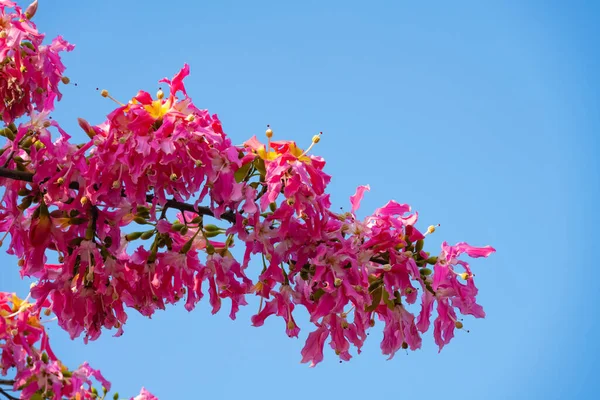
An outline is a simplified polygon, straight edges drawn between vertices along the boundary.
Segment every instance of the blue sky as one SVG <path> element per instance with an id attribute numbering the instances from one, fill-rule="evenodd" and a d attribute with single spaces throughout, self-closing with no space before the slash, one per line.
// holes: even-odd
<path id="1" fill-rule="evenodd" d="M 483 320 L 465 319 L 469 334 L 462 332 L 439 355 L 430 334 L 421 350 L 386 361 L 379 349 L 380 334 L 374 329 L 361 355 L 341 365 L 331 350 L 315 370 L 300 364 L 300 350 L 310 326 L 303 320 L 300 340 L 286 338 L 281 320 L 268 320 L 263 328 L 250 327 L 250 316 L 258 307 L 252 302 L 231 322 L 224 313 L 212 317 L 206 304 L 187 314 L 181 304 L 148 320 L 131 313 L 123 338 L 106 336 L 88 345 L 70 339 L 54 325 L 50 328 L 55 349 L 71 367 L 86 360 L 103 371 L 122 395 L 135 395 L 143 385 L 163 399 L 201 398 L 224 399 L 343 397 L 349 398 L 394 396 L 455 399 L 589 399 L 600 389 L 597 378 L 599 297 L 593 274 L 599 217 L 599 95 L 598 4 L 591 1 L 494 1 L 430 2 L 427 6 L 405 1 L 195 2 L 182 0 L 131 2 L 111 0 L 92 2 L 42 0 L 35 21 L 50 37 L 60 33 L 78 47 L 65 58 L 71 81 L 54 117 L 79 138 L 76 116 L 99 124 L 113 105 L 98 95 L 95 87 L 106 88 L 117 98 L 128 99 L 140 89 L 155 92 L 159 78 L 173 75 L 186 61 L 192 68 L 186 87 L 198 106 L 218 113 L 234 142 L 240 143 L 271 124 L 278 139 L 295 139 L 302 148 L 318 130 L 325 134 L 313 152 L 326 158 L 333 180 L 329 188 L 336 207 L 345 206 L 359 183 L 372 185 L 361 207 L 362 216 L 392 199 L 411 204 L 420 213 L 422 226 L 442 223 L 428 245 L 435 249 L 442 240 L 494 246 L 498 251 L 489 259 L 472 262 L 487 318 Z M 29 284 L 19 281 L 15 259 L 1 254 L 0 290 L 15 290 L 24 296 Z"/>

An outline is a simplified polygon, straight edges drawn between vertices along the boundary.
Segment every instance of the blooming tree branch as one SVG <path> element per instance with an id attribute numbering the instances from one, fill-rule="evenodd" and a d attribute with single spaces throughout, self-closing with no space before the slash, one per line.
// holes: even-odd
<path id="1" fill-rule="evenodd" d="M 398 350 L 419 350 L 423 333 L 429 330 L 432 319 L 434 341 L 441 350 L 464 325 L 459 314 L 483 318 L 484 310 L 476 301 L 477 290 L 471 268 L 460 256 L 488 257 L 494 248 L 444 243 L 436 254 L 425 250 L 426 237 L 436 231 L 436 226 L 417 228 L 418 214 L 405 204 L 390 201 L 362 220 L 356 214 L 368 186 L 359 186 L 349 201 L 349 212 L 333 212 L 327 188 L 330 180 L 323 158 L 310 153 L 322 137 L 316 134 L 305 151 L 292 141 L 275 140 L 272 128 L 266 129 L 266 144 L 253 137 L 240 146 L 233 145 L 217 116 L 195 106 L 182 81 L 191 72 L 187 64 L 172 78 L 160 80 L 168 87 L 167 94 L 161 90 L 154 96 L 142 90 L 122 104 L 104 89 L 101 94 L 119 104 L 99 126 L 80 118 L 79 125 L 90 140 L 77 144 L 50 114 L 61 95 L 59 86 L 68 83 L 59 54 L 74 47 L 59 36 L 46 46 L 31 19 L 37 9 L 37 2 L 24 11 L 8 0 L 0 0 L 0 113 L 4 125 L 0 133 L 6 140 L 0 152 L 0 184 L 3 188 L 0 210 L 0 245 L 6 240 L 8 253 L 16 257 L 21 276 L 35 278 L 28 301 L 0 292 L 0 341 L 2 374 L 15 373 L 10 385 L 25 399 L 103 398 L 93 386 L 92 378 L 109 391 L 110 383 L 85 363 L 74 371 L 68 370 L 51 352 L 40 314 L 55 315 L 60 327 L 74 339 L 95 340 L 108 329 L 122 335 L 129 311 L 148 316 L 170 304 L 182 302 L 191 312 L 206 294 L 214 315 L 227 299 L 232 320 L 249 297 L 258 297 L 258 309 L 250 321 L 260 327 L 271 316 L 281 317 L 286 335 L 297 338 L 301 326 L 295 321 L 296 307 L 306 308 L 312 329 L 301 352 L 301 361 L 314 366 L 323 360 L 326 340 L 341 362 L 350 360 L 353 352 L 359 353 L 370 329 L 380 321 L 383 331 L 381 351 L 391 359 Z M 136 400 L 156 398 L 144 389 Z M 238 245 L 244 252 L 240 259 L 231 252 Z M 254 272 L 252 259 L 260 262 Z M 1 395 L 12 396 L 2 388 Z"/>

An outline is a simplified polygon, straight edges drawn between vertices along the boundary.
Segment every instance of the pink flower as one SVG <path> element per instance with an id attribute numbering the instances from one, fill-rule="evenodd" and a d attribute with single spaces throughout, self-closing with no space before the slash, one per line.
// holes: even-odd
<path id="1" fill-rule="evenodd" d="M 140 394 L 136 396 L 131 398 L 130 400 L 157 400 L 159 399 L 144 388 L 142 388 Z"/>

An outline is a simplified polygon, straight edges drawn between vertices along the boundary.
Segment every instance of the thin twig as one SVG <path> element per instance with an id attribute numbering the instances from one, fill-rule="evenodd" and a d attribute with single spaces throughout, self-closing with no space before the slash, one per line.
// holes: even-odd
<path id="1" fill-rule="evenodd" d="M 4 390 L 5 389 L 0 388 L 0 394 L 4 395 L 7 399 L 12 400 L 19 400 L 19 398 L 13 396 Z"/>
<path id="2" fill-rule="evenodd" d="M 193 205 L 170 199 L 165 203 L 164 207 L 177 209 L 181 211 L 186 211 L 207 216 L 215 217 L 214 213 L 208 207 L 200 206 L 196 210 Z M 0 168 L 0 177 L 27 182 L 33 182 L 33 178 L 34 174 L 30 172 L 13 170 L 14 169 Z M 229 211 L 220 215 L 220 218 L 234 224 L 236 220 L 235 213 Z M 78 189 L 79 187 L 78 182 L 73 182 L 68 185 L 72 189 Z M 146 195 L 146 202 L 152 203 L 154 196 L 150 195 Z"/>

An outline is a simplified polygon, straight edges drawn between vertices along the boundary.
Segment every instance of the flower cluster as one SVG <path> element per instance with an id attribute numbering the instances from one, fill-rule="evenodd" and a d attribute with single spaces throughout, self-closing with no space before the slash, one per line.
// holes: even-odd
<path id="1" fill-rule="evenodd" d="M 8 0 L 0 0 L 0 79 L 1 83 L 0 88 L 0 119 L 9 124 L 18 118 L 35 110 L 39 112 L 52 110 L 56 99 L 60 100 L 61 94 L 58 87 L 60 82 L 68 83 L 68 78 L 63 76 L 64 67 L 60 59 L 59 53 L 63 51 L 70 51 L 75 47 L 59 37 L 53 39 L 51 43 L 47 45 L 42 44 L 45 35 L 39 33 L 35 25 L 31 20 L 37 9 L 37 0 L 24 11 L 13 2 Z"/>
<path id="2" fill-rule="evenodd" d="M 12 381 L 12 389 L 21 391 L 21 399 L 46 399 L 59 400 L 63 398 L 90 399 L 97 398 L 98 391 L 93 387 L 92 378 L 102 385 L 105 393 L 110 389 L 110 383 L 104 379 L 100 372 L 92 368 L 86 362 L 74 370 L 70 370 L 57 359 L 50 347 L 47 334 L 41 320 L 42 310 L 48 303 L 42 304 L 35 307 L 26 300 L 19 299 L 15 294 L 0 292 L 0 373 L 5 376 L 9 370 L 14 369 L 14 377 Z"/>
<path id="3" fill-rule="evenodd" d="M 325 339 L 342 360 L 350 360 L 350 344 L 359 350 L 376 320 L 384 321 L 382 351 L 391 357 L 401 348 L 415 350 L 421 346 L 421 334 L 429 328 L 433 305 L 438 304 L 433 334 L 440 349 L 462 325 L 455 311 L 481 318 L 485 314 L 475 300 L 477 292 L 468 264 L 457 259 L 459 255 L 488 256 L 494 249 L 445 245 L 437 256 L 423 250 L 425 237 L 436 229 L 432 226 L 423 234 L 416 228 L 417 216 L 407 205 L 391 201 L 361 221 L 355 215 L 367 187 L 362 185 L 351 199 L 350 213 L 333 213 L 326 188 L 330 180 L 323 158 L 307 154 L 322 136 L 316 135 L 306 152 L 290 141 L 271 141 L 272 129 L 267 130 L 268 144 L 261 144 L 255 136 L 237 148 L 224 133 L 217 117 L 195 107 L 182 84 L 189 71 L 187 64 L 172 80 L 163 80 L 169 87 L 168 97 L 160 90 L 155 99 L 143 91 L 110 113 L 106 122 L 95 127 L 81 119 L 80 124 L 91 139 L 86 145 L 73 145 L 61 127 L 40 115 L 16 128 L 13 140 L 8 139 L 0 161 L 17 170 L 31 171 L 32 181 L 7 180 L 0 210 L 0 231 L 11 233 L 9 252 L 20 258 L 21 274 L 40 279 L 31 294 L 41 302 L 50 301 L 50 308 L 58 316 L 59 325 L 75 337 L 85 333 L 85 339 L 96 339 L 104 329 L 117 329 L 116 335 L 122 334 L 129 307 L 147 316 L 183 299 L 189 311 L 203 298 L 205 281 L 213 314 L 221 309 L 222 299 L 231 299 L 231 319 L 252 294 L 260 296 L 260 306 L 251 323 L 259 327 L 270 314 L 283 317 L 288 336 L 298 336 L 300 329 L 294 318 L 294 308 L 305 307 L 316 330 L 309 335 L 302 361 L 315 364 L 321 361 Z M 253 255 L 259 255 L 264 267 L 254 281 L 247 273 Z M 240 243 L 245 249 L 244 258 L 238 262 L 229 249 Z M 232 223 L 229 227 L 204 223 L 209 216 Z M 410 307 L 419 299 L 422 305 L 417 317 Z M 50 130 L 58 131 L 58 138 L 52 142 Z M 57 262 L 49 262 L 48 253 L 53 252 Z"/>
<path id="4" fill-rule="evenodd" d="M 38 279 L 30 294 L 37 302 L 24 308 L 10 305 L 5 321 L 18 321 L 17 315 L 37 316 L 46 309 L 55 314 L 59 325 L 74 338 L 83 335 L 85 341 L 97 339 L 104 331 L 114 329 L 119 337 L 131 308 L 148 317 L 166 305 L 182 301 L 190 312 L 206 293 L 214 314 L 228 298 L 232 320 L 250 297 L 257 297 L 258 309 L 250 322 L 260 327 L 269 316 L 282 317 L 287 336 L 298 337 L 301 325 L 295 320 L 299 306 L 307 310 L 312 328 L 302 352 L 302 362 L 315 365 L 322 361 L 326 341 L 341 360 L 350 360 L 352 351 L 359 353 L 370 329 L 380 322 L 383 330 L 382 353 L 392 358 L 398 350 L 419 349 L 432 321 L 435 342 L 441 350 L 464 325 L 458 314 L 484 317 L 483 309 L 476 301 L 477 290 L 471 268 L 460 256 L 486 257 L 495 251 L 491 246 L 475 247 L 462 243 L 451 246 L 445 243 L 437 254 L 424 250 L 427 236 L 434 233 L 437 227 L 417 228 L 418 214 L 407 205 L 392 200 L 362 220 L 356 214 L 368 186 L 360 186 L 350 200 L 349 212 L 333 212 L 327 188 L 331 178 L 325 171 L 325 160 L 309 153 L 322 137 L 316 134 L 305 151 L 292 141 L 273 141 L 273 130 L 266 130 L 267 144 L 253 137 L 240 146 L 233 145 L 217 116 L 195 106 L 182 83 L 190 71 L 187 65 L 171 79 L 161 79 L 169 93 L 159 90 L 155 97 L 142 90 L 124 104 L 103 90 L 101 94 L 119 104 L 99 126 L 79 118 L 79 124 L 90 140 L 79 145 L 48 115 L 63 69 L 57 52 L 71 46 L 43 47 L 30 20 L 33 11 L 6 13 L 11 1 L 0 0 L 2 36 L 9 60 L 2 68 L 9 68 L 16 59 L 14 46 L 30 46 L 12 40 L 18 29 L 25 29 L 33 49 L 28 62 L 44 66 L 44 81 L 37 81 L 36 68 L 26 65 L 27 79 L 0 82 L 0 92 L 6 97 L 2 113 L 7 126 L 0 132 L 7 140 L 0 152 L 0 185 L 4 188 L 0 205 L 0 242 L 10 237 L 7 252 L 17 257 L 21 275 Z M 19 364 L 7 358 L 1 366 L 49 369 L 54 361 L 41 328 L 42 352 L 46 351 L 48 362 Z M 230 250 L 239 245 L 244 255 L 238 260 Z M 27 383 L 28 391 L 51 390 Z M 154 399 L 144 389 L 136 399 Z M 17 124 L 13 120 L 25 114 L 30 118 Z M 252 275 L 253 260 L 258 261 L 259 271 Z M 43 101 L 29 93 L 45 94 Z"/>

